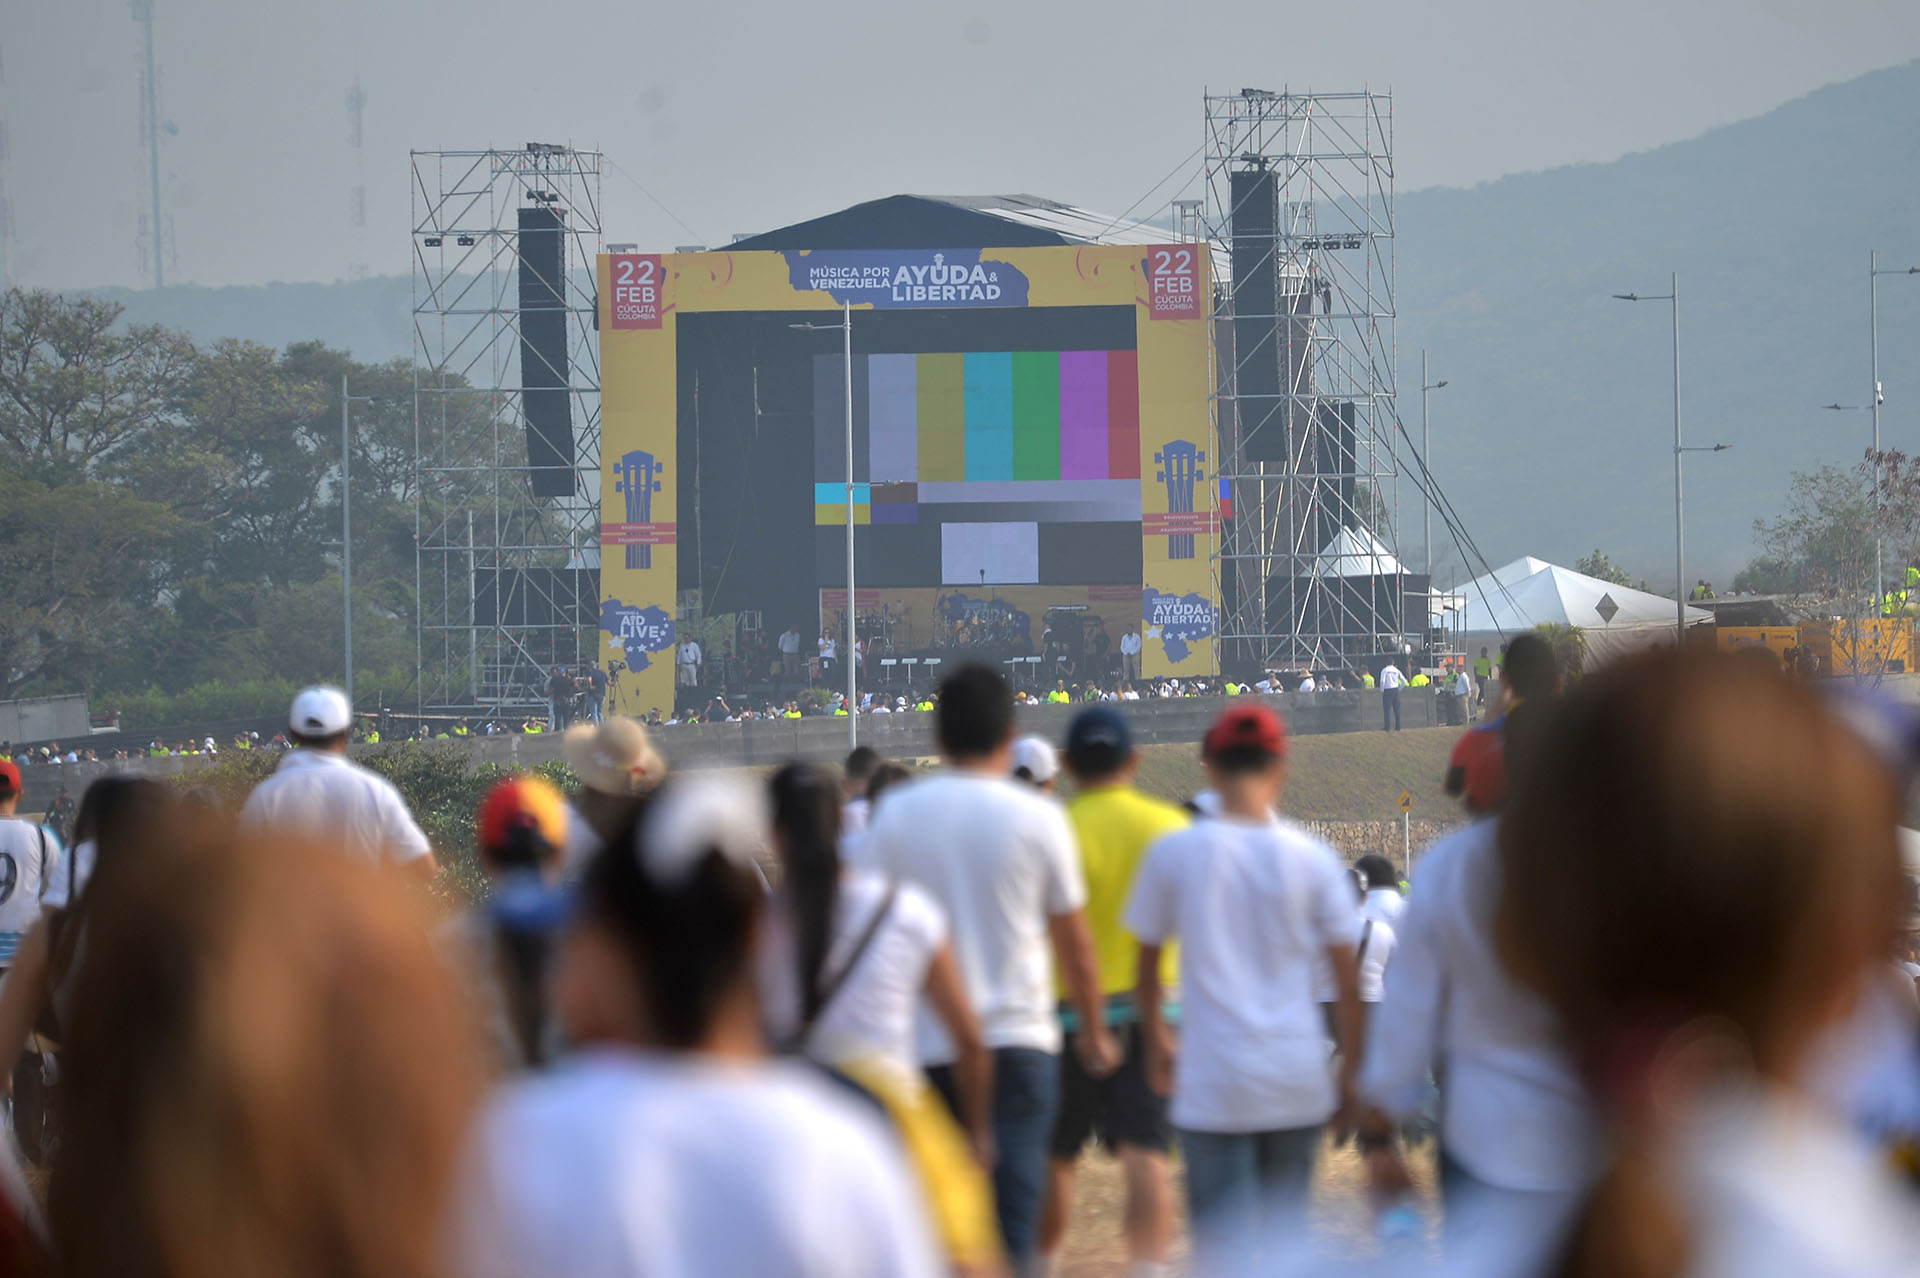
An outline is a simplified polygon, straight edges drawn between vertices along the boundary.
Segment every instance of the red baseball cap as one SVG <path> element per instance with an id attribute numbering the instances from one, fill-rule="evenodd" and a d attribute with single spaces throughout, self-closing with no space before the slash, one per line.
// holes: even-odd
<path id="1" fill-rule="evenodd" d="M 23 788 L 20 772 L 17 765 L 10 760 L 0 760 L 0 795 L 10 795 L 21 792 Z"/>
<path id="2" fill-rule="evenodd" d="M 1282 757 L 1287 753 L 1287 731 L 1281 719 L 1263 704 L 1253 703 L 1233 706 L 1222 713 L 1206 734 L 1203 743 L 1203 757 L 1212 758 L 1227 750 L 1242 748 L 1256 749 Z"/>

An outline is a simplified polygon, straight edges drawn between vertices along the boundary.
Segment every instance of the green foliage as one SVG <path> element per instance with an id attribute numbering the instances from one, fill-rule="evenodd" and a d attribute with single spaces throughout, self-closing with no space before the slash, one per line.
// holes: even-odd
<path id="1" fill-rule="evenodd" d="M 387 779 L 396 787 L 433 846 L 443 871 L 439 889 L 451 905 L 463 905 L 484 896 L 487 888 L 475 853 L 475 818 L 484 795 L 498 781 L 516 772 L 493 763 L 475 763 L 465 747 L 451 743 L 394 743 L 355 752 L 354 761 Z M 230 811 L 238 811 L 255 786 L 273 772 L 285 754 L 273 749 L 227 750 L 211 765 L 181 774 L 174 783 L 186 789 L 211 788 Z M 531 770 L 570 796 L 579 790 L 579 780 L 563 761 L 549 761 Z"/>
<path id="2" fill-rule="evenodd" d="M 225 750 L 214 764 L 185 772 L 174 778 L 176 784 L 189 789 L 211 789 L 229 810 L 237 811 L 255 786 L 273 772 L 282 756 L 280 751 L 269 749 L 233 750 Z"/>
<path id="3" fill-rule="evenodd" d="M 1632 578 L 1597 547 L 1588 555 L 1576 560 L 1574 567 L 1576 571 L 1591 577 L 1614 584 L 1628 586 L 1632 585 Z"/>
<path id="4" fill-rule="evenodd" d="M 98 703 L 138 708 L 136 724 L 155 728 L 201 716 L 232 717 L 277 711 L 285 688 L 341 676 L 341 378 L 369 401 L 354 404 L 351 433 L 355 659 L 391 695 L 406 691 L 414 664 L 414 433 L 411 366 L 403 359 L 370 366 L 315 342 L 296 343 L 283 350 L 231 338 L 198 347 L 181 331 L 121 323 L 120 307 L 100 300 L 13 289 L 0 292 L 0 598 L 0 697 L 84 689 Z M 453 396 L 436 430 L 467 453 L 492 444 L 497 404 L 482 396 Z"/>
<path id="5" fill-rule="evenodd" d="M 1773 556 L 1759 554 L 1736 574 L 1731 587 L 1736 593 L 1749 592 L 1762 595 L 1793 593 L 1797 588 L 1793 566 Z"/>
<path id="6" fill-rule="evenodd" d="M 1785 511 L 1774 519 L 1755 521 L 1755 532 L 1765 557 L 1778 566 L 1778 580 L 1795 593 L 1807 596 L 1820 610 L 1854 618 L 1865 614 L 1872 591 L 1876 515 L 1871 468 L 1865 462 L 1847 471 L 1825 464 L 1816 470 L 1794 472 Z"/>
<path id="7" fill-rule="evenodd" d="M 1581 628 L 1553 623 L 1543 623 L 1536 627 L 1536 632 L 1553 650 L 1557 663 L 1565 678 L 1571 682 L 1583 676 L 1587 649 L 1586 635 Z"/>
<path id="8" fill-rule="evenodd" d="M 294 681 L 278 677 L 239 681 L 220 680 L 194 686 L 177 693 L 167 693 L 151 687 L 136 693 L 109 696 L 97 708 L 120 711 L 123 731 L 150 732 L 185 723 L 211 722 L 283 714 L 299 687 Z"/>

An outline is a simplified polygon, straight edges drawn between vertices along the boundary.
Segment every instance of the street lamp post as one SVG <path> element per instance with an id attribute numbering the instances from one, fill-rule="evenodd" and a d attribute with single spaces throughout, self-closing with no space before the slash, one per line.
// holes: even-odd
<path id="1" fill-rule="evenodd" d="M 1872 447 L 1875 455 L 1872 463 L 1875 486 L 1876 510 L 1879 497 L 1880 407 L 1883 397 L 1878 371 L 1877 342 L 1877 278 L 1882 275 L 1920 275 L 1920 266 L 1883 270 L 1877 267 L 1877 250 L 1870 250 L 1869 262 L 1870 358 L 1871 387 L 1869 404 L 1872 418 Z M 1875 583 L 1874 610 L 1876 615 L 1882 610 L 1885 593 L 1881 536 L 1876 518 L 1875 541 Z"/>
<path id="2" fill-rule="evenodd" d="M 843 303 L 843 319 L 840 325 L 797 323 L 788 327 L 805 331 L 829 331 L 837 326 L 843 333 L 845 425 L 845 550 L 846 596 L 845 631 L 841 659 L 846 675 L 846 709 L 849 722 L 849 748 L 858 745 L 858 709 L 856 699 L 857 660 L 857 611 L 855 591 L 855 545 L 854 420 L 851 301 Z"/>
<path id="3" fill-rule="evenodd" d="M 1673 400 L 1676 572 L 1676 642 L 1685 644 L 1687 591 L 1685 582 L 1683 457 L 1688 452 L 1721 452 L 1732 446 L 1725 444 L 1689 448 L 1684 445 L 1680 394 L 1679 307 L 1677 272 L 1670 275 L 1670 293 L 1663 295 L 1616 293 L 1613 298 L 1630 302 L 1668 300 L 1672 306 Z"/>
<path id="4" fill-rule="evenodd" d="M 1869 261 L 1870 363 L 1870 397 L 1866 405 L 1827 404 L 1822 407 L 1831 411 L 1862 411 L 1870 413 L 1872 425 L 1871 464 L 1875 493 L 1876 510 L 1879 496 L 1880 408 L 1885 399 L 1878 373 L 1877 318 L 1877 278 L 1883 275 L 1920 275 L 1920 266 L 1884 269 L 1877 268 L 1877 251 L 1870 249 Z M 1882 538 L 1876 517 L 1873 611 L 1877 616 L 1883 608 L 1886 592 L 1884 579 Z"/>

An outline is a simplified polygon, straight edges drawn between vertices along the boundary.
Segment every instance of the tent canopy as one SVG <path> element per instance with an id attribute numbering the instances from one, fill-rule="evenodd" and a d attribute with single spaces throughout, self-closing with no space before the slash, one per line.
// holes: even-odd
<path id="1" fill-rule="evenodd" d="M 1402 566 L 1384 544 L 1368 530 L 1343 527 L 1319 554 L 1314 563 L 1311 576 L 1318 578 L 1344 578 L 1396 576 L 1402 573 Z"/>
<path id="2" fill-rule="evenodd" d="M 1633 588 L 1614 584 L 1531 557 L 1523 557 L 1457 589 L 1465 602 L 1463 627 L 1469 648 L 1491 646 L 1543 624 L 1577 627 L 1586 634 L 1589 655 L 1601 660 L 1631 649 L 1672 639 L 1676 618 L 1674 600 Z M 1688 626 L 1712 621 L 1711 612 L 1689 606 L 1685 614 Z"/>

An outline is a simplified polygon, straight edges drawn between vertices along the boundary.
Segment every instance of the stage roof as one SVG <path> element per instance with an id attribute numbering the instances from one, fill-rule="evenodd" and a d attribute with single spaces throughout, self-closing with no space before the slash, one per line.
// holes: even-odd
<path id="1" fill-rule="evenodd" d="M 1176 238 L 1172 230 L 1136 221 L 1111 217 L 1074 205 L 1029 194 L 950 196 L 900 194 L 878 199 L 737 241 L 726 248 L 741 251 L 774 250 L 938 249 L 959 246 L 989 248 L 1103 244 L 1165 244 Z"/>

